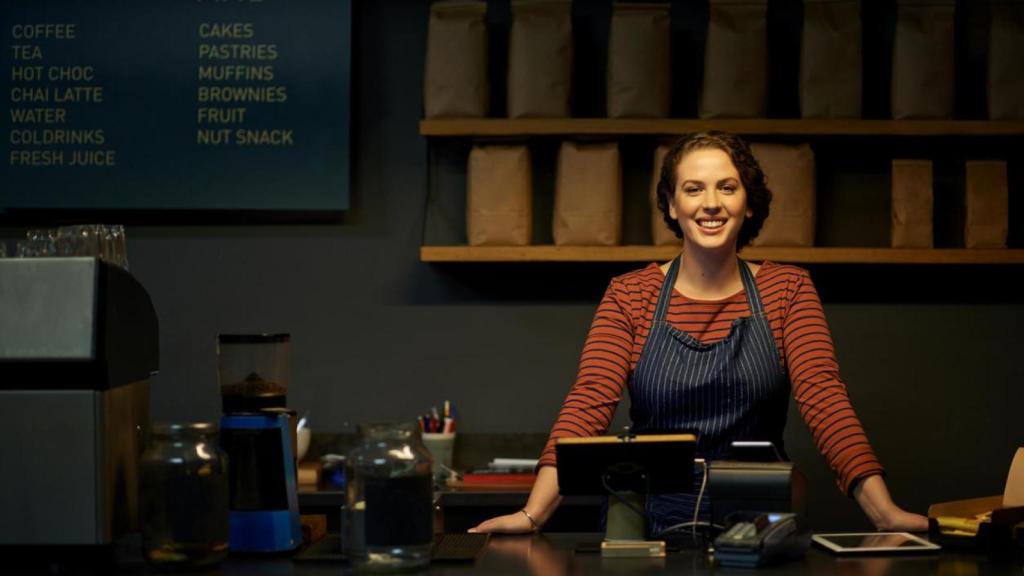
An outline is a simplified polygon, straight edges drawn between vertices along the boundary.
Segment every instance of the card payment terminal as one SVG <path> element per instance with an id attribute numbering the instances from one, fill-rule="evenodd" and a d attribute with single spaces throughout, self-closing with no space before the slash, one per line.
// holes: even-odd
<path id="1" fill-rule="evenodd" d="M 773 513 L 745 516 L 741 512 L 732 516 L 733 524 L 714 540 L 714 558 L 724 566 L 752 567 L 761 566 L 802 557 L 810 545 L 811 539 L 811 532 L 803 526 L 799 516 L 791 513 Z"/>

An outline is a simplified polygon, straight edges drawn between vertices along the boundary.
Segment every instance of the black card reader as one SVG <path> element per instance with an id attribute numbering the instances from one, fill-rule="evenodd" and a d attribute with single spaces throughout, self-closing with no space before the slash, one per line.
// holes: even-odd
<path id="1" fill-rule="evenodd" d="M 798 515 L 790 513 L 773 513 L 750 515 L 739 512 L 730 517 L 731 525 L 714 540 L 714 558 L 723 566 L 756 567 L 803 557 L 811 542 L 811 532 L 803 526 L 803 522 Z"/>

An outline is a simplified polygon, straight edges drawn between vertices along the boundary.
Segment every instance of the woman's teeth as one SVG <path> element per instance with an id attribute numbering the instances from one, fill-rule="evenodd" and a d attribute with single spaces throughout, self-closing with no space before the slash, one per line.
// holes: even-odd
<path id="1" fill-rule="evenodd" d="M 697 222 L 701 227 L 708 228 L 718 228 L 724 225 L 725 220 L 701 220 Z"/>

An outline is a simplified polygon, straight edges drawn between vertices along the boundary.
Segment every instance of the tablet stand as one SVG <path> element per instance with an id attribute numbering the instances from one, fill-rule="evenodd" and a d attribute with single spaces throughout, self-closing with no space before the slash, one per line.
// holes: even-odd
<path id="1" fill-rule="evenodd" d="M 588 438 L 562 438 L 556 444 L 559 486 L 561 495 L 609 495 L 605 539 L 602 543 L 602 557 L 665 557 L 665 542 L 646 540 L 645 498 L 647 494 L 688 492 L 692 490 L 696 436 L 688 434 L 636 436 L 628 433 L 622 435 Z"/>
<path id="2" fill-rule="evenodd" d="M 631 493 L 621 494 L 609 496 L 606 524 L 605 540 L 644 540 L 646 536 L 645 523 L 646 517 L 635 510 L 644 510 L 645 504 L 645 497 L 641 494 Z"/>
<path id="3" fill-rule="evenodd" d="M 609 497 L 605 537 L 601 545 L 601 557 L 638 558 L 660 558 L 665 556 L 666 547 L 664 540 L 646 540 L 646 518 L 643 512 L 645 504 L 645 495 L 633 493 L 618 493 Z"/>

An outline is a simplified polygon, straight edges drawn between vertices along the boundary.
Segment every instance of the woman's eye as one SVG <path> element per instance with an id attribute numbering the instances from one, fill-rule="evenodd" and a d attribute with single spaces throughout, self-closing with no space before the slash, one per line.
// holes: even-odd
<path id="1" fill-rule="evenodd" d="M 735 193 L 736 189 L 736 187 L 732 186 L 724 186 L 722 189 L 723 192 L 729 194 Z"/>
<path id="2" fill-rule="evenodd" d="M 696 187 L 686 187 L 685 189 L 684 187 L 684 192 L 688 194 L 692 194 L 699 193 L 700 189 Z"/>

